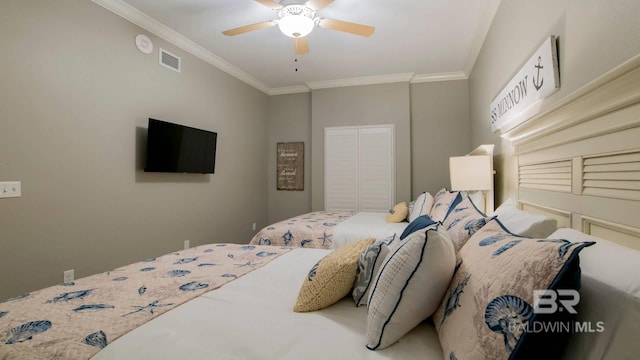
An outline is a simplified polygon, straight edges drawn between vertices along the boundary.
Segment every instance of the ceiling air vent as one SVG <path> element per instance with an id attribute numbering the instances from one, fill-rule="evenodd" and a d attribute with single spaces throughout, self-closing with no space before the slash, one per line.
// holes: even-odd
<path id="1" fill-rule="evenodd" d="M 160 47 L 159 56 L 159 61 L 161 65 L 173 70 L 179 73 L 181 72 L 181 61 L 180 57 L 176 56 L 161 48 Z"/>

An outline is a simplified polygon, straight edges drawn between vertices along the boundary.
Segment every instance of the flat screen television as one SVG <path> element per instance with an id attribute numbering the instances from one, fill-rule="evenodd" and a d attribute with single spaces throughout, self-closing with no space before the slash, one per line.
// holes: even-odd
<path id="1" fill-rule="evenodd" d="M 144 172 L 194 173 L 211 174 L 215 172 L 215 163 L 217 139 L 217 133 L 150 118 L 149 119 L 147 137 L 147 147 L 146 162 Z"/>

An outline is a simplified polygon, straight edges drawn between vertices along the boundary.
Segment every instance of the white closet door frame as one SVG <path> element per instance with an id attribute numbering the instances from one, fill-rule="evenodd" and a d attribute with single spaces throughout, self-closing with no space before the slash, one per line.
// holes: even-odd
<path id="1" fill-rule="evenodd" d="M 395 204 L 395 182 L 395 125 L 355 126 L 333 127 L 325 127 L 324 174 L 324 188 L 325 192 L 324 201 L 325 209 L 337 210 L 344 209 L 362 211 L 386 211 Z M 353 172 L 348 173 L 355 175 L 355 200 L 348 197 L 344 199 L 333 199 L 329 190 L 335 179 L 331 178 L 332 170 L 328 168 L 330 156 L 336 156 L 331 151 L 331 140 L 327 135 L 342 135 L 344 140 L 354 141 L 356 154 L 345 154 L 341 160 L 348 161 L 353 160 Z M 362 201 L 363 188 L 362 183 L 363 174 L 373 176 L 376 172 L 390 174 L 387 178 L 382 180 L 387 181 L 386 188 L 388 192 L 385 199 L 371 199 L 367 201 Z M 386 151 L 381 153 L 382 160 L 385 164 L 380 168 L 363 169 L 361 165 L 371 153 L 363 153 L 363 146 L 382 146 Z M 376 145 L 376 139 L 372 137 L 379 134 L 386 135 L 380 139 L 380 145 Z M 343 145 L 350 149 L 347 144 L 338 144 Z M 367 140 L 374 141 L 367 144 Z M 353 155 L 355 159 L 349 159 Z"/>

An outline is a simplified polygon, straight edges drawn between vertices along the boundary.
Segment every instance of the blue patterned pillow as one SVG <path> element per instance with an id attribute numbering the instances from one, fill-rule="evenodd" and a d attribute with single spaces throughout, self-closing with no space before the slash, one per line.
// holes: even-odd
<path id="1" fill-rule="evenodd" d="M 384 239 L 377 241 L 365 250 L 360 257 L 355 281 L 353 286 L 352 295 L 357 306 L 367 305 L 367 301 L 370 293 L 370 283 L 389 251 L 388 246 L 392 244 L 396 238 L 396 233 Z"/>
<path id="2" fill-rule="evenodd" d="M 448 290 L 433 318 L 444 353 L 459 359 L 543 359 L 559 357 L 570 331 L 561 331 L 567 326 L 574 328 L 570 317 L 574 309 L 570 307 L 547 314 L 551 306 L 536 306 L 537 291 L 553 293 L 557 290 L 577 291 L 580 286 L 579 252 L 594 242 L 571 242 L 564 240 L 533 239 L 513 234 L 507 231 L 497 219 L 492 219 L 469 239 L 457 255 L 456 269 Z M 539 331 L 554 327 L 558 331 Z"/>
<path id="3" fill-rule="evenodd" d="M 456 253 L 460 250 L 465 243 L 474 233 L 485 225 L 490 218 L 477 209 L 470 199 L 468 195 L 459 193 L 454 201 L 442 223 L 444 228 L 449 235 L 454 245 Z"/>
<path id="4" fill-rule="evenodd" d="M 434 197 L 433 205 L 429 213 L 429 215 L 434 221 L 438 221 L 442 222 L 446 216 L 446 215 L 456 199 L 458 198 L 459 192 L 455 191 L 449 191 L 445 188 L 438 191 Z"/>
<path id="5" fill-rule="evenodd" d="M 426 215 L 421 215 L 423 216 L 419 216 L 408 225 L 400 236 L 401 241 L 402 240 L 412 233 L 418 230 L 422 229 L 437 223 L 430 218 L 430 217 Z"/>

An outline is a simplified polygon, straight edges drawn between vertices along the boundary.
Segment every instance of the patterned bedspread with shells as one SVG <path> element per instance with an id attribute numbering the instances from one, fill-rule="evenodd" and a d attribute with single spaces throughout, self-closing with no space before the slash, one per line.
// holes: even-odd
<path id="1" fill-rule="evenodd" d="M 189 300 L 218 287 L 264 265 L 290 249 L 281 247 L 227 244 L 209 244 L 150 259 L 110 271 L 80 279 L 69 285 L 54 286 L 0 302 L 0 359 L 87 359 L 114 340 L 155 317 Z"/>
<path id="2" fill-rule="evenodd" d="M 297 216 L 271 225 L 263 229 L 254 236 L 250 243 L 256 245 L 270 245 L 313 248 L 333 249 L 333 233 L 335 226 L 354 215 L 355 211 L 317 211 Z"/>

